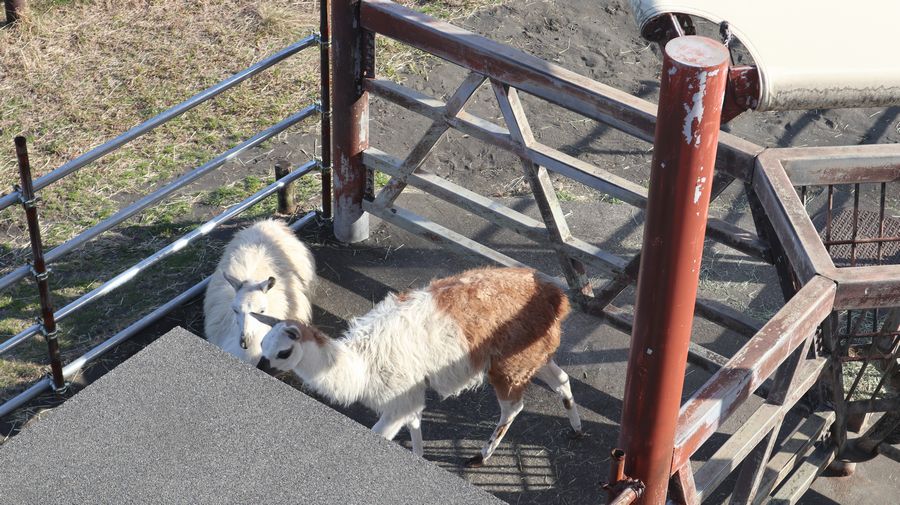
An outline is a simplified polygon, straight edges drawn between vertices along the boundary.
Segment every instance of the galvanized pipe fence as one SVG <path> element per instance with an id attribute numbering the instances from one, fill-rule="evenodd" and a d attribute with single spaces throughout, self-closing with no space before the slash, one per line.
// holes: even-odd
<path id="1" fill-rule="evenodd" d="M 289 225 L 295 232 L 318 217 L 327 220 L 331 219 L 330 136 L 330 54 L 328 12 L 330 2 L 324 0 L 321 4 L 320 33 L 308 36 L 273 54 L 36 179 L 32 180 L 25 138 L 16 137 L 16 146 L 21 182 L 12 192 L 0 198 L 0 211 L 19 202 L 25 210 L 34 260 L 13 270 L 0 278 L 0 291 L 7 289 L 29 276 L 36 278 L 41 301 L 42 315 L 39 322 L 23 330 L 0 344 L 0 356 L 36 335 L 43 334 L 47 339 L 52 374 L 40 380 L 0 406 L 0 418 L 7 416 L 39 395 L 49 391 L 64 392 L 70 379 L 83 370 L 84 366 L 151 325 L 176 308 L 202 294 L 209 281 L 208 277 L 97 345 L 81 356 L 64 365 L 60 356 L 57 324 L 92 303 L 125 285 L 145 270 L 190 245 L 248 209 L 276 193 L 280 194 L 300 177 L 318 171 L 322 178 L 322 208 L 309 212 Z M 45 252 L 41 243 L 36 192 L 76 172 L 152 130 L 300 52 L 315 45 L 319 48 L 322 72 L 319 102 L 308 106 L 260 132 L 132 203 L 60 245 Z M 50 269 L 46 265 L 57 261 L 100 235 L 162 201 L 180 189 L 220 168 L 226 163 L 316 114 L 321 118 L 321 159 L 310 161 L 294 168 L 261 190 L 239 202 L 58 310 L 52 308 L 49 284 Z"/>
<path id="2" fill-rule="evenodd" d="M 660 305 L 633 315 L 613 304 L 621 292 L 638 281 L 643 254 L 624 258 L 577 238 L 567 226 L 548 173 L 562 175 L 643 210 L 652 206 L 647 188 L 536 141 L 518 96 L 518 89 L 648 142 L 656 140 L 656 105 L 386 0 L 357 0 L 322 6 L 320 34 L 300 41 L 33 181 L 35 192 L 272 65 L 318 42 L 320 47 L 322 102 L 282 121 L 129 206 L 45 255 L 49 263 L 162 199 L 178 188 L 318 111 L 322 124 L 322 159 L 302 166 L 53 314 L 54 323 L 133 278 L 139 272 L 208 233 L 224 221 L 318 167 L 322 171 L 324 217 L 330 216 L 332 161 L 334 166 L 334 231 L 338 239 L 352 243 L 368 237 L 368 213 L 458 252 L 504 265 L 522 265 L 519 261 L 403 208 L 395 200 L 410 185 L 547 247 L 557 255 L 570 293 L 582 308 L 627 333 L 640 330 L 642 319 L 659 317 Z M 631 435 L 654 438 L 671 455 L 665 475 L 624 475 L 620 468 L 659 467 L 661 457 L 634 446 L 616 462 L 629 492 L 615 498 L 616 503 L 659 502 L 660 490 L 669 489 L 669 498 L 688 505 L 702 502 L 734 471 L 738 472 L 734 503 L 759 503 L 769 499 L 795 501 L 820 470 L 843 453 L 854 416 L 900 410 L 900 398 L 878 398 L 884 378 L 869 399 L 854 399 L 860 376 L 846 392 L 841 378 L 845 363 L 862 361 L 861 374 L 876 362 L 887 363 L 890 371 L 900 355 L 900 268 L 891 257 L 900 236 L 884 213 L 885 186 L 900 180 L 900 145 L 768 149 L 720 131 L 714 176 L 702 190 L 714 201 L 734 182 L 744 186 L 756 228 L 753 232 L 714 218 L 705 219 L 706 237 L 777 268 L 786 305 L 765 323 L 714 300 L 699 298 L 687 310 L 748 338 L 747 343 L 730 358 L 691 342 L 687 342 L 687 360 L 713 375 L 680 406 L 673 435 L 648 426 Z M 540 211 L 540 221 L 419 168 L 450 128 L 518 155 Z M 470 73 L 446 102 L 374 75 L 375 35 L 387 36 L 468 69 Z M 431 119 L 431 126 L 405 159 L 397 159 L 369 145 L 367 122 L 369 92 Z M 63 380 L 73 377 L 86 364 L 204 290 L 207 278 L 61 369 Z M 766 399 L 697 471 L 692 468 L 691 458 L 752 393 Z M 490 85 L 507 127 L 503 128 L 465 110 L 467 102 L 482 85 Z M 782 441 L 778 436 L 787 413 L 806 397 L 816 411 Z M 37 395 L 59 386 L 59 378 L 45 378 L 0 407 L 2 417 Z M 881 211 L 866 219 L 859 203 L 860 184 L 880 187 Z M 824 220 L 809 215 L 806 196 L 823 187 L 829 196 Z M 868 432 L 867 445 L 876 446 L 900 416 L 886 416 Z M 46 322 L 30 327 L 0 346 L 0 353 L 7 351 L 49 326 Z M 842 187 L 850 187 L 853 207 L 835 208 L 832 195 Z M 0 199 L 0 210 L 19 201 L 35 203 L 24 188 Z M 0 278 L 0 287 L 7 287 L 30 274 L 25 265 Z M 375 170 L 391 175 L 390 183 L 376 194 L 371 184 Z M 665 384 L 638 384 L 629 394 L 639 397 Z M 595 288 L 589 279 L 589 268 L 608 276 L 607 283 Z M 864 233 L 861 219 L 877 222 L 877 233 Z M 835 259 L 838 251 L 847 250 L 849 265 Z M 294 224 L 298 228 L 316 217 L 312 212 Z M 875 264 L 858 261 L 866 250 Z M 674 344 L 668 335 L 660 335 L 662 346 Z M 338 117 L 332 139 L 330 115 Z"/>
<path id="3" fill-rule="evenodd" d="M 633 315 L 613 304 L 616 298 L 639 278 L 643 253 L 626 259 L 576 237 L 568 227 L 548 173 L 564 176 L 643 210 L 649 208 L 647 188 L 541 143 L 534 136 L 517 94 L 519 90 L 656 145 L 653 152 L 672 150 L 671 141 L 654 136 L 658 108 L 653 104 L 517 50 L 386 0 L 359 0 L 335 5 L 333 38 L 343 53 L 336 53 L 331 71 L 335 89 L 334 113 L 345 120 L 335 124 L 333 144 L 335 184 L 335 236 L 350 243 L 368 237 L 367 213 L 456 252 L 506 266 L 523 266 L 521 262 L 397 204 L 397 199 L 408 185 L 546 247 L 557 255 L 570 294 L 585 311 L 599 316 L 618 329 L 636 335 L 647 320 L 662 319 L 670 308 L 663 303 L 649 304 Z M 758 503 L 771 499 L 794 503 L 824 467 L 845 452 L 849 414 L 900 410 L 900 397 L 876 398 L 880 383 L 870 399 L 853 401 L 842 386 L 841 364 L 857 358 L 848 348 L 869 352 L 862 368 L 877 360 L 896 364 L 900 343 L 894 318 L 861 332 L 837 333 L 835 319 L 861 321 L 859 314 L 881 310 L 881 320 L 900 305 L 900 258 L 882 262 L 900 232 L 884 232 L 884 213 L 875 219 L 881 231 L 864 237 L 854 224 L 844 235 L 823 237 L 807 210 L 804 186 L 867 183 L 882 184 L 900 181 L 900 145 L 775 149 L 757 145 L 720 131 L 714 171 L 698 188 L 713 201 L 732 184 L 739 183 L 747 195 L 756 230 L 746 230 L 714 218 L 705 219 L 706 237 L 776 267 L 786 305 L 765 323 L 714 300 L 699 298 L 679 316 L 689 321 L 693 313 L 748 338 L 744 346 L 730 358 L 687 340 L 687 360 L 713 375 L 681 405 L 672 429 L 659 429 L 663 423 L 640 423 L 632 411 L 623 414 L 622 424 L 630 427 L 627 440 L 653 440 L 662 450 L 651 451 L 648 444 L 634 443 L 624 458 L 625 468 L 640 475 L 625 475 L 624 484 L 639 476 L 648 493 L 630 492 L 615 499 L 617 503 L 662 503 L 665 496 L 677 503 L 696 504 L 709 497 L 730 474 L 738 473 L 731 503 Z M 518 156 L 541 215 L 540 221 L 425 170 L 421 166 L 450 128 Z M 374 75 L 374 37 L 385 36 L 470 70 L 447 102 Z M 369 92 L 433 121 L 405 159 L 396 158 L 369 144 L 367 125 Z M 753 393 L 766 401 L 695 471 L 690 460 Z M 482 85 L 490 85 L 502 115 L 505 128 L 465 110 L 467 102 Z M 645 401 L 650 391 L 680 399 L 680 379 L 669 374 L 664 382 L 637 381 L 625 401 Z M 855 251 L 870 244 L 879 264 L 836 266 L 830 253 L 843 246 Z M 785 416 L 801 401 L 807 401 L 812 411 L 801 426 L 779 439 Z M 698 182 L 691 160 L 679 159 L 675 184 L 694 196 Z M 654 336 L 654 349 L 680 345 L 669 331 Z M 375 170 L 391 176 L 390 182 L 376 194 L 371 184 Z M 680 218 L 664 215 L 656 230 L 684 226 Z M 589 280 L 589 270 L 606 275 L 609 281 L 595 289 Z M 687 270 L 698 267 L 687 254 L 672 267 Z M 900 423 L 900 416 L 885 416 L 875 432 L 885 433 L 888 422 Z M 640 359 L 629 367 L 629 375 L 654 364 Z M 725 121 L 740 112 L 730 109 L 721 111 Z M 666 30 L 670 38 L 684 36 L 683 30 Z M 860 216 L 858 204 L 851 213 L 855 224 Z M 729 76 L 747 69 L 730 67 Z"/>

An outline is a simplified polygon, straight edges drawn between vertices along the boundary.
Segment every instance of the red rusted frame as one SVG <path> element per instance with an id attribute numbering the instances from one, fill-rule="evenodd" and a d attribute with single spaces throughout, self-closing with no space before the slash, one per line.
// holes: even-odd
<path id="1" fill-rule="evenodd" d="M 669 489 L 669 499 L 667 503 L 673 502 L 682 505 L 698 505 L 703 501 L 697 490 L 694 473 L 689 464 L 674 473 L 670 480 Z"/>
<path id="2" fill-rule="evenodd" d="M 634 324 L 626 382 L 619 444 L 631 456 L 626 463 L 626 474 L 642 481 L 647 487 L 639 503 L 660 504 L 665 502 L 671 467 L 673 444 L 688 353 L 712 181 L 729 56 L 725 46 L 711 39 L 689 36 L 674 39 L 666 45 L 663 64 L 659 111 L 656 131 L 641 262 L 637 287 Z"/>
<path id="3" fill-rule="evenodd" d="M 339 120 L 334 122 L 332 134 L 332 146 L 334 210 L 334 232 L 337 239 L 343 242 L 352 243 L 364 240 L 369 236 L 368 215 L 362 210 L 362 202 L 366 189 L 366 171 L 361 158 L 362 153 L 368 146 L 368 94 L 362 85 L 364 77 L 372 77 L 371 68 L 367 68 L 372 56 L 366 49 L 368 37 L 360 27 L 359 16 L 360 2 L 355 0 L 333 1 L 331 12 L 332 58 L 331 80 L 333 88 L 332 113 Z"/>
<path id="4" fill-rule="evenodd" d="M 878 144 L 872 145 L 789 148 L 771 148 L 766 151 L 768 155 L 781 161 L 785 171 L 795 186 L 859 183 L 891 182 L 900 180 L 900 144 Z"/>
<path id="5" fill-rule="evenodd" d="M 835 302 L 835 309 L 870 308 L 886 308 L 900 306 L 900 265 L 877 265 L 879 266 L 839 268 L 827 275 L 838 283 L 838 292 Z"/>
<path id="6" fill-rule="evenodd" d="M 722 117 L 722 123 L 726 123 L 740 114 L 757 106 L 760 94 L 759 72 L 755 66 L 734 66 L 729 68 L 728 75 L 728 81 Z"/>
<path id="7" fill-rule="evenodd" d="M 19 188 L 26 217 L 33 257 L 32 269 L 38 287 L 41 309 L 41 331 L 47 340 L 53 386 L 56 391 L 61 392 L 67 387 L 63 374 L 56 322 L 52 302 L 52 298 L 47 278 L 49 274 L 44 257 L 40 227 L 36 205 L 37 199 L 34 192 L 31 169 L 28 155 L 26 139 L 18 135 L 14 141 L 20 175 L 21 187 Z"/>
<path id="8" fill-rule="evenodd" d="M 752 183 L 753 189 L 774 229 L 782 248 L 788 255 L 793 270 L 802 284 L 818 274 L 829 276 L 835 269 L 830 257 L 795 190 L 791 181 L 786 174 L 779 159 L 765 151 L 757 159 L 757 166 Z"/>
<path id="9" fill-rule="evenodd" d="M 858 146 L 792 149 L 764 149 L 723 133 L 720 137 L 717 168 L 752 185 L 752 194 L 760 196 L 756 217 L 769 219 L 766 233 L 773 255 L 757 237 L 739 237 L 735 244 L 739 250 L 779 262 L 779 274 L 783 277 L 796 273 L 797 279 L 783 279 L 786 294 L 797 284 L 806 284 L 802 291 L 699 391 L 681 413 L 675 458 L 685 460 L 745 398 L 785 360 L 832 308 L 900 305 L 900 267 L 836 269 L 804 207 L 806 191 L 801 189 L 803 200 L 797 197 L 795 186 L 876 182 L 882 183 L 900 180 L 900 146 Z M 505 46 L 384 0 L 361 0 L 361 27 L 426 51 L 495 80 L 614 127 L 648 141 L 656 124 L 654 105 Z M 646 198 L 643 188 L 537 143 L 524 146 L 514 141 L 509 131 L 464 112 L 450 118 L 444 117 L 445 103 L 419 95 L 394 84 L 367 79 L 364 86 L 401 105 L 486 142 L 511 150 L 522 158 L 616 196 L 641 208 Z M 548 228 L 505 209 L 497 209 L 473 195 L 460 200 L 449 194 L 454 188 L 429 174 L 412 175 L 411 183 L 428 185 L 445 199 L 475 213 L 503 223 L 521 234 L 544 241 Z M 515 261 L 399 208 L 375 208 L 368 204 L 367 208 L 430 239 L 509 265 Z M 726 108 L 752 108 L 757 82 L 753 68 L 730 68 Z M 604 306 L 631 276 L 620 275 L 599 294 Z M 558 244 L 580 258 L 591 258 L 584 245 Z M 615 274 L 627 269 L 628 263 L 618 258 L 602 266 Z M 716 412 L 704 394 L 713 390 L 725 393 Z M 757 487 L 760 467 L 756 464 L 748 490 Z M 628 327 L 614 315 L 604 314 L 619 327 Z M 753 452 L 764 458 L 769 450 L 757 445 Z M 720 364 L 714 356 L 706 366 L 713 370 Z M 736 234 L 725 231 L 717 238 L 723 241 Z M 714 422 L 698 425 L 692 421 L 713 418 Z M 816 371 L 824 367 L 822 359 L 815 362 Z M 856 237 L 853 246 L 869 239 Z M 881 232 L 878 242 L 889 242 Z M 709 233 L 712 239 L 714 227 L 711 219 Z M 593 266 L 603 261 L 584 260 Z"/>
<path id="10" fill-rule="evenodd" d="M 366 90 L 435 121 L 445 121 L 450 127 L 487 143 L 509 151 L 553 171 L 640 208 L 646 207 L 646 188 L 635 183 L 537 142 L 523 148 L 512 140 L 508 130 L 464 111 L 448 118 L 444 113 L 446 105 L 441 101 L 389 81 L 375 79 L 366 81 Z M 708 237 L 746 254 L 769 261 L 766 245 L 753 234 L 719 219 L 709 218 L 707 231 Z"/>
<path id="11" fill-rule="evenodd" d="M 799 291 L 724 367 L 706 382 L 683 406 L 679 418 L 672 469 L 676 470 L 685 464 L 692 455 L 760 384 L 775 371 L 778 367 L 816 328 L 832 311 L 836 287 L 831 280 L 816 276 Z"/>
<path id="12" fill-rule="evenodd" d="M 361 16 L 363 28 L 389 37 L 428 52 L 463 67 L 470 69 L 592 119 L 597 120 L 648 142 L 653 140 L 656 107 L 651 103 L 520 51 L 386 0 L 362 0 Z M 753 159 L 763 148 L 733 135 L 722 132 L 719 137 L 720 145 L 717 162 L 718 169 L 743 180 L 748 180 L 753 169 Z"/>

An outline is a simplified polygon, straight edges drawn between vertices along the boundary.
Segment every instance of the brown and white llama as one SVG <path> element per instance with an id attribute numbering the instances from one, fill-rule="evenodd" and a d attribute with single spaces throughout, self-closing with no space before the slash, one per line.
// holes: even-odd
<path id="1" fill-rule="evenodd" d="M 485 374 L 493 387 L 501 408 L 500 421 L 480 454 L 467 461 L 468 466 L 479 466 L 488 460 L 523 407 L 523 392 L 533 377 L 539 378 L 560 395 L 573 430 L 580 435 L 581 423 L 566 373 L 554 362 L 553 355 L 560 343 L 561 323 L 569 311 L 569 302 L 563 291 L 544 276 L 532 270 L 519 268 L 483 268 L 432 281 L 427 287 L 399 294 L 390 294 L 368 313 L 353 320 L 342 338 L 332 339 L 316 328 L 301 322 L 254 314 L 260 321 L 273 326 L 263 339 L 260 366 L 292 371 L 316 392 L 343 406 L 359 401 L 382 416 L 372 429 L 391 441 L 404 424 L 409 429 L 414 453 L 422 457 L 421 415 L 424 408 L 426 387 L 430 387 L 445 398 L 482 384 Z"/>

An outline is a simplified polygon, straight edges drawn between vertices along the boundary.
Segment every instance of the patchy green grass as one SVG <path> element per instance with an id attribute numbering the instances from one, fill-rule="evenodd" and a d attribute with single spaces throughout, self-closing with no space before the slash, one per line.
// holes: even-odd
<path id="1" fill-rule="evenodd" d="M 309 0 L 260 0 L 251 2 L 194 0 L 151 2 L 143 0 L 30 0 L 31 14 L 14 28 L 0 30 L 0 186 L 9 188 L 19 179 L 11 146 L 14 135 L 26 135 L 35 178 L 47 172 L 316 30 L 319 4 Z M 41 191 L 40 211 L 45 250 L 61 244 L 126 205 L 314 101 L 318 92 L 318 52 L 311 48 L 203 104 Z M 52 265 L 51 285 L 54 306 L 59 309 L 194 228 L 197 224 L 273 182 L 272 177 L 241 174 L 217 186 L 189 186 Z M 60 339 L 64 360 L 69 361 L 209 274 L 218 260 L 223 241 L 201 240 L 156 265 L 127 284 L 60 323 Z M 46 372 L 46 343 L 35 337 L 0 358 L 0 403 Z M 25 280 L 0 294 L 0 341 L 32 325 L 39 310 L 34 282 Z M 0 275 L 21 264 L 31 255 L 20 207 L 0 212 Z M 402 81 L 405 74 L 426 72 L 432 59 L 424 54 L 380 36 L 378 73 Z M 443 19 L 461 18 L 498 0 L 408 0 L 401 2 Z M 297 202 L 308 210 L 320 194 L 321 178 L 315 172 L 295 182 Z M 242 214 L 242 224 L 274 214 L 276 198 L 269 198 Z M 317 122 L 311 119 L 292 131 L 315 130 Z"/>
<path id="2" fill-rule="evenodd" d="M 382 172 L 375 172 L 374 176 L 374 180 L 375 186 L 376 191 L 384 187 L 389 183 L 391 178 L 389 175 Z"/>
<path id="3" fill-rule="evenodd" d="M 557 199 L 561 202 L 569 202 L 578 200 L 578 197 L 573 193 L 565 189 L 556 189 L 555 191 Z"/>

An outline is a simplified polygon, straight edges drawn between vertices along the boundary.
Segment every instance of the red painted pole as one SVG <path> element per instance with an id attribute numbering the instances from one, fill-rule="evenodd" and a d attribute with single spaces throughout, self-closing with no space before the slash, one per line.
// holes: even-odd
<path id="1" fill-rule="evenodd" d="M 665 47 L 642 255 L 638 281 L 635 314 L 621 425 L 620 444 L 628 455 L 625 472 L 628 477 L 639 479 L 647 486 L 638 504 L 664 504 L 671 470 L 675 432 L 680 406 L 695 304 L 729 58 L 728 51 L 722 44 L 704 37 L 686 36 L 673 39 Z"/>
<path id="2" fill-rule="evenodd" d="M 368 65 L 365 52 L 368 39 L 359 21 L 360 0 L 333 0 L 331 6 L 331 29 L 332 69 L 331 73 L 332 101 L 332 141 L 334 234 L 339 241 L 350 243 L 359 242 L 369 237 L 368 216 L 361 208 L 366 186 L 366 173 L 361 154 L 368 146 L 368 93 L 364 91 L 363 82 Z"/>

